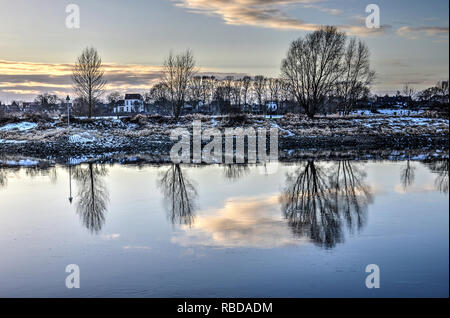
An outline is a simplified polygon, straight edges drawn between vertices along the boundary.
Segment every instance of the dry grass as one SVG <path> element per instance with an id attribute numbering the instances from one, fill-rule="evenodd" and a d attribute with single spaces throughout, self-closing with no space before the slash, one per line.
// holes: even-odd
<path id="1" fill-rule="evenodd" d="M 220 116 L 213 119 L 208 116 L 197 114 L 182 117 L 178 122 L 173 121 L 170 117 L 138 115 L 120 120 L 114 119 L 80 119 L 72 123 L 71 129 L 67 129 L 65 120 L 51 120 L 47 122 L 48 118 L 44 115 L 32 118 L 41 121 L 36 128 L 24 131 L 13 130 L 5 131 L 0 131 L 0 139 L 22 141 L 55 141 L 61 138 L 85 132 L 96 138 L 126 137 L 130 138 L 168 136 L 173 128 L 185 128 L 191 131 L 193 120 L 200 120 L 202 124 L 202 129 L 215 128 L 222 130 L 229 127 L 250 126 L 257 128 L 265 128 L 280 127 L 280 136 L 292 135 L 301 136 L 333 137 L 340 136 L 402 136 L 412 135 L 421 136 L 434 135 L 449 136 L 449 119 L 436 118 L 432 112 L 425 116 L 417 115 L 405 117 L 384 115 L 368 116 L 357 115 L 348 117 L 334 116 L 320 116 L 312 120 L 303 115 L 293 114 L 288 114 L 282 118 L 274 119 L 266 119 L 262 116 L 242 115 Z M 8 114 L 6 123 L 25 121 L 24 119 L 19 120 L 12 114 Z"/>

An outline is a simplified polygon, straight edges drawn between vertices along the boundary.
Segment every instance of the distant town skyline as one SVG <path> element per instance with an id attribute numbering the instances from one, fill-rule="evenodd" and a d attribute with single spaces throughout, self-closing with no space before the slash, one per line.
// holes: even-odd
<path id="1" fill-rule="evenodd" d="M 231 74 L 238 76 L 246 74 L 273 77 L 279 76 L 281 60 L 285 55 L 291 41 L 323 25 L 335 25 L 351 36 L 361 37 L 370 47 L 372 68 L 378 73 L 372 89 L 373 93 L 383 94 L 398 91 L 407 81 L 415 90 L 422 90 L 440 80 L 447 80 L 449 66 L 448 1 L 433 0 L 425 1 L 414 0 L 380 1 L 375 2 L 380 8 L 381 26 L 378 30 L 365 28 L 366 7 L 370 2 L 354 0 L 343 1 L 299 0 L 136 0 L 129 2 L 114 0 L 100 0 L 96 1 L 76 0 L 71 2 L 51 0 L 0 0 L 0 102 L 19 100 L 32 101 L 37 94 L 46 92 L 63 96 L 72 93 L 71 74 L 72 64 L 87 45 L 96 47 L 104 62 L 108 89 L 122 92 L 141 93 L 148 91 L 159 78 L 163 61 L 170 51 L 178 52 L 188 48 L 192 49 L 201 72 L 223 76 Z M 66 6 L 72 2 L 80 7 L 80 29 L 70 29 L 66 27 Z"/>

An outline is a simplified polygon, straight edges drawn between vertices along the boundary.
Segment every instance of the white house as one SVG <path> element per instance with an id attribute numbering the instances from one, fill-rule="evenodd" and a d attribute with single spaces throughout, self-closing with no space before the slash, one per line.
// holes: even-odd
<path id="1" fill-rule="evenodd" d="M 143 112 L 144 110 L 144 102 L 143 98 L 141 94 L 125 94 L 125 98 L 122 105 L 122 103 L 117 103 L 119 104 L 114 107 L 114 112 L 117 113 L 130 112 Z"/>

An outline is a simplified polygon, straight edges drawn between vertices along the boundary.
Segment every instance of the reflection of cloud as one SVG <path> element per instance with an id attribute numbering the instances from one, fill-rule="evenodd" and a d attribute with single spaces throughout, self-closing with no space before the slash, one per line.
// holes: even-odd
<path id="1" fill-rule="evenodd" d="M 277 29 L 291 30 L 314 31 L 322 26 L 318 24 L 308 23 L 300 19 L 290 17 L 279 7 L 284 7 L 295 4 L 300 4 L 304 7 L 317 9 L 321 11 L 334 15 L 341 14 L 340 10 L 312 5 L 318 1 L 320 0 L 225 0 L 172 0 L 179 6 L 186 8 L 192 12 L 210 15 L 216 15 L 222 17 L 226 24 L 235 25 L 246 25 Z M 363 25 L 340 25 L 339 28 L 353 35 L 364 35 L 383 33 L 385 28 L 375 29 L 371 29 L 367 28 Z"/>
<path id="2" fill-rule="evenodd" d="M 115 240 L 120 238 L 120 234 L 116 233 L 112 233 L 114 234 L 109 234 L 104 236 L 105 239 L 108 240 Z"/>
<path id="3" fill-rule="evenodd" d="M 123 249 L 142 249 L 147 250 L 152 248 L 149 246 L 123 246 Z"/>
<path id="4" fill-rule="evenodd" d="M 439 37 L 443 40 L 448 40 L 449 27 L 426 26 L 428 27 L 417 27 L 405 26 L 400 28 L 397 31 L 397 35 L 408 38 L 409 39 L 416 39 L 424 35 L 429 36 L 435 37 Z"/>
<path id="5" fill-rule="evenodd" d="M 225 203 L 224 207 L 218 210 L 212 211 L 205 215 L 199 215 L 190 229 L 187 225 L 182 227 L 183 232 L 175 236 L 172 241 L 184 246 L 196 246 L 194 245 L 225 247 L 243 247 L 270 248 L 300 244 L 301 240 L 295 239 L 284 222 L 280 217 L 278 200 L 278 196 L 272 196 L 270 197 L 256 197 L 229 199 Z"/>
<path id="6" fill-rule="evenodd" d="M 395 192 L 399 194 L 414 193 L 421 193 L 434 192 L 436 191 L 436 187 L 432 184 L 429 183 L 421 185 L 413 185 L 405 189 L 404 185 L 402 182 L 401 184 L 397 184 L 394 188 Z"/>

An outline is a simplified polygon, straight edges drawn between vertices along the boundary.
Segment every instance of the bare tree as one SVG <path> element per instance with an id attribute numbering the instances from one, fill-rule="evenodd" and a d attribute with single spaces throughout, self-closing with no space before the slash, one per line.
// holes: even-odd
<path id="1" fill-rule="evenodd" d="M 233 81 L 232 96 L 234 106 L 235 104 L 235 108 L 237 111 L 241 111 L 242 96 L 243 80 L 244 79 L 237 79 Z"/>
<path id="2" fill-rule="evenodd" d="M 270 101 L 276 104 L 277 107 L 281 106 L 279 105 L 282 87 L 282 82 L 280 79 L 276 78 L 270 78 L 268 81 L 269 97 Z M 272 109 L 271 111 L 271 116 L 272 114 Z"/>
<path id="3" fill-rule="evenodd" d="M 215 81 L 214 93 L 213 98 L 217 103 L 218 104 L 220 113 L 225 114 L 229 113 L 230 111 L 230 102 L 227 98 L 228 94 L 228 90 L 226 86 L 225 81 Z"/>
<path id="4" fill-rule="evenodd" d="M 408 104 L 411 101 L 415 93 L 414 88 L 411 87 L 410 83 L 405 83 L 402 92 L 404 96 L 408 98 Z"/>
<path id="5" fill-rule="evenodd" d="M 313 118 L 323 105 L 326 98 L 333 89 L 342 74 L 341 62 L 345 44 L 346 37 L 344 33 L 338 31 L 335 27 L 328 26 L 309 34 L 292 42 L 285 59 L 283 59 L 281 69 L 282 77 L 288 82 L 290 90 L 295 97 L 296 101 L 305 111 L 309 118 Z"/>
<path id="6" fill-rule="evenodd" d="M 264 106 L 267 89 L 267 80 L 264 76 L 260 75 L 258 75 L 254 77 L 253 84 L 253 89 L 256 96 L 260 110 L 263 110 Z"/>
<path id="7" fill-rule="evenodd" d="M 339 108 L 344 115 L 348 115 L 354 108 L 358 99 L 365 97 L 364 95 L 368 92 L 368 88 L 372 83 L 375 77 L 375 72 L 370 69 L 370 55 L 368 47 L 360 40 L 357 42 L 355 38 L 350 39 L 343 57 L 342 66 L 342 75 L 336 84 L 336 93 L 340 100 L 339 104 Z"/>
<path id="8" fill-rule="evenodd" d="M 201 95 L 203 106 L 211 102 L 214 87 L 215 77 L 213 76 L 204 76 L 202 77 L 201 88 Z"/>
<path id="9" fill-rule="evenodd" d="M 189 84 L 189 96 L 192 103 L 197 107 L 200 102 L 201 102 L 202 98 L 202 83 L 203 79 L 202 76 L 194 76 L 190 79 Z"/>
<path id="10" fill-rule="evenodd" d="M 106 98 L 109 104 L 114 106 L 120 100 L 122 96 L 119 92 L 115 91 L 108 94 L 107 98 Z"/>
<path id="11" fill-rule="evenodd" d="M 229 104 L 231 107 L 232 100 L 232 96 L 233 86 L 234 76 L 226 76 L 223 81 L 223 85 L 225 92 L 225 100 L 230 103 Z"/>
<path id="12" fill-rule="evenodd" d="M 178 120 L 188 96 L 188 85 L 191 78 L 196 72 L 195 67 L 195 61 L 192 52 L 188 49 L 183 53 L 173 56 L 172 51 L 164 62 L 163 71 L 163 82 L 166 86 L 168 90 L 168 97 L 172 107 L 172 113 L 175 119 Z"/>
<path id="13" fill-rule="evenodd" d="M 281 87 L 281 83 L 280 79 L 274 78 L 269 78 L 268 81 L 269 97 L 270 101 L 276 102 L 278 103 L 280 97 Z"/>
<path id="14" fill-rule="evenodd" d="M 156 103 L 165 104 L 168 100 L 168 89 L 165 83 L 160 82 L 160 83 L 155 84 L 150 90 L 149 94 L 148 95 L 148 99 L 150 102 L 150 100 Z"/>
<path id="15" fill-rule="evenodd" d="M 96 49 L 92 47 L 87 47 L 78 58 L 73 69 L 72 79 L 74 83 L 74 89 L 78 97 L 86 101 L 88 106 L 88 117 L 91 119 L 96 102 L 103 93 L 103 90 L 106 84 L 106 80 L 104 80 L 104 73 L 102 61 Z"/>
<path id="16" fill-rule="evenodd" d="M 113 109 L 117 104 L 121 98 L 122 95 L 119 92 L 115 91 L 108 94 L 107 98 L 106 98 L 109 106 L 109 110 L 111 113 Z"/>
<path id="17" fill-rule="evenodd" d="M 249 76 L 244 76 L 242 80 L 242 98 L 244 106 L 247 106 L 248 102 L 249 92 L 250 94 L 251 82 L 251 77 Z"/>
<path id="18" fill-rule="evenodd" d="M 40 94 L 35 98 L 34 102 L 39 104 L 43 106 L 54 105 L 56 105 L 57 104 L 59 100 L 57 95 L 46 93 L 42 93 L 44 94 Z"/>

